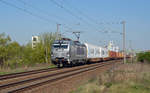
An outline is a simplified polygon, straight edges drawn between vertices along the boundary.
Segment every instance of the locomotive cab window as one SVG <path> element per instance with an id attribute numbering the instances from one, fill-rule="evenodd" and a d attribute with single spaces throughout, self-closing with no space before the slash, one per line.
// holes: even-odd
<path id="1" fill-rule="evenodd" d="M 67 49 L 68 47 L 68 45 L 61 45 L 61 48 Z"/>
<path id="2" fill-rule="evenodd" d="M 60 48 L 67 49 L 68 47 L 68 45 L 53 45 L 54 48 Z"/>

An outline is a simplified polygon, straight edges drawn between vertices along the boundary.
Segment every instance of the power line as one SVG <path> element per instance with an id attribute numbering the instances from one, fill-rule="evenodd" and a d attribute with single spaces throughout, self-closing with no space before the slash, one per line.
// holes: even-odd
<path id="1" fill-rule="evenodd" d="M 48 0 L 50 1 L 54 4 L 58 6 L 60 8 L 64 9 L 65 11 L 73 16 L 79 20 L 87 24 L 91 27 L 93 26 L 93 25 L 89 23 L 82 18 L 78 16 L 71 11 L 67 8 L 60 4 L 54 0 Z M 99 29 L 96 29 L 96 27 L 93 28 L 97 30 Z"/>
<path id="2" fill-rule="evenodd" d="M 13 4 L 3 0 L 0 0 L 0 2 L 1 2 L 7 5 L 15 8 L 28 14 L 40 19 L 49 23 L 49 22 L 53 22 L 58 23 L 57 21 L 51 20 L 42 16 L 38 15 L 35 14 L 28 10 L 17 6 Z M 35 9 L 37 9 L 37 11 L 41 11 L 39 10 L 31 5 L 30 5 L 25 2 L 21 0 L 20 2 L 24 3 L 26 5 Z M 56 4 L 58 4 L 56 5 L 66 10 L 66 8 L 65 8 L 61 5 L 53 0 L 50 1 L 52 1 Z M 67 9 L 68 12 L 80 19 L 79 17 L 73 14 L 73 12 L 71 12 L 71 11 Z M 63 24 L 62 23 L 63 27 L 64 27 L 68 29 L 73 29 L 69 27 Z M 45 14 L 46 14 L 46 13 L 45 12 Z"/>
<path id="3" fill-rule="evenodd" d="M 93 21 L 94 24 L 94 20 L 90 17 L 85 14 L 78 9 L 76 8 L 73 9 L 75 10 L 79 13 L 78 14 L 83 16 L 83 18 L 81 16 L 80 19 L 85 22 L 86 21 L 82 19 L 84 18 L 85 18 L 91 21 Z M 58 3 L 54 0 L 50 0 L 54 2 L 53 3 L 55 2 L 55 4 L 58 4 L 56 5 L 60 7 L 60 5 L 62 9 L 63 8 L 68 9 L 66 8 L 62 5 Z M 70 7 L 71 9 L 71 5 L 69 5 L 70 4 L 66 2 L 67 3 Z M 92 25 L 88 23 L 88 25 L 92 26 L 94 25 Z M 63 1 L 60 2 L 64 2 L 66 1 L 63 0 Z M 95 23 L 99 25 L 96 21 Z M 95 28 L 95 27 L 93 28 L 97 30 L 99 30 Z M 87 20 L 86 23 L 88 22 Z M 73 7 L 72 6 L 72 8 L 73 8 Z M 71 11 L 70 10 L 70 12 L 71 12 Z M 72 13 L 73 15 L 73 12 Z"/>
<path id="4" fill-rule="evenodd" d="M 58 6 L 60 8 L 64 9 L 65 11 L 73 16 L 79 20 L 82 21 L 87 24 L 91 27 L 92 27 L 96 30 L 99 31 L 99 29 L 98 29 L 91 24 L 87 22 L 89 21 L 85 21 L 82 17 L 80 17 L 73 12 L 71 11 L 67 8 L 60 4 L 54 0 L 48 0 L 50 1 L 54 4 Z"/>
<path id="5" fill-rule="evenodd" d="M 80 14 L 81 15 L 88 20 L 89 20 L 94 23 L 98 25 L 107 24 L 120 24 L 120 22 L 109 22 L 103 23 L 105 22 L 99 22 L 92 18 L 91 16 L 87 15 L 87 14 L 76 7 L 70 5 L 67 1 L 64 0 L 60 2 L 64 3 L 62 2 L 64 2 L 71 8 L 77 11 L 79 15 Z"/>
<path id="6" fill-rule="evenodd" d="M 50 1 L 54 4 L 60 8 L 64 9 L 65 11 L 79 20 L 89 25 L 89 26 L 93 26 L 93 25 L 84 20 L 82 17 L 80 17 L 73 12 L 71 11 L 67 8 L 60 4 L 54 0 L 48 0 Z M 97 30 L 99 30 L 95 28 L 95 27 L 93 28 Z"/>
<path id="7" fill-rule="evenodd" d="M 108 25 L 115 24 L 120 24 L 120 22 L 105 22 L 107 23 L 102 22 L 100 23 L 98 22 L 94 19 L 88 15 L 87 15 L 83 12 L 81 11 L 76 7 L 71 6 L 67 1 L 64 0 L 60 2 L 64 3 L 65 1 L 66 5 L 70 6 L 68 7 L 71 8 L 77 11 L 79 15 L 83 16 L 83 18 L 85 18 L 91 22 L 97 25 L 98 25 L 98 29 L 96 28 L 94 28 L 99 31 L 97 32 L 109 33 L 107 32 L 116 33 L 120 33 L 116 31 L 117 32 L 113 31 L 105 31 L 107 30 L 103 31 L 98 30 L 99 29 L 100 25 L 105 24 L 110 24 Z M 62 5 L 64 8 L 64 4 Z"/>
<path id="8" fill-rule="evenodd" d="M 4 4 L 17 9 L 26 13 L 39 19 L 44 21 L 49 22 L 47 23 L 54 22 L 56 24 L 59 22 L 52 20 L 51 20 L 42 16 L 38 15 L 35 14 L 28 10 L 17 6 L 13 4 L 3 0 L 0 0 L 0 2 Z M 72 29 L 66 25 L 62 24 L 63 26 L 64 27 L 68 29 Z M 28 5 L 28 6 L 33 7 L 29 5 Z M 26 4 L 27 5 L 27 3 L 23 3 Z M 35 8 L 35 7 L 34 6 L 34 8 Z"/>
<path id="9" fill-rule="evenodd" d="M 50 20 L 39 15 L 37 15 L 28 10 L 17 6 L 13 4 L 3 0 L 0 0 L 0 2 L 4 4 L 12 7 L 24 12 L 30 15 L 40 19 L 49 23 L 50 22 L 54 21 L 52 20 Z"/>
<path id="10" fill-rule="evenodd" d="M 71 6 L 69 7 L 77 11 L 79 15 L 80 14 L 81 15 L 88 20 L 95 24 L 100 25 L 98 26 L 102 25 L 106 25 L 104 24 L 108 25 L 121 24 L 120 22 L 98 22 L 88 15 L 87 15 L 83 12 L 81 11 L 77 8 L 72 6 L 67 2 L 65 0 L 61 1 L 64 2 L 68 5 Z M 104 29 L 103 31 L 99 31 L 97 32 L 110 33 L 117 33 L 121 35 L 123 35 L 121 32 L 117 31 L 111 29 L 107 30 Z"/>
<path id="11" fill-rule="evenodd" d="M 30 7 L 35 10 L 46 15 L 50 17 L 54 17 L 58 19 L 64 19 L 63 20 L 65 19 L 61 17 L 61 18 L 59 16 L 52 14 L 50 14 L 42 9 L 34 6 L 33 5 L 26 2 L 22 0 L 16 0 L 19 2 L 29 7 Z"/>
<path id="12" fill-rule="evenodd" d="M 97 21 L 92 18 L 84 13 L 84 12 L 81 11 L 77 8 L 70 5 L 67 1 L 63 0 L 63 2 L 65 2 L 68 6 L 69 4 L 70 8 L 72 8 L 77 11 L 80 15 L 85 16 L 83 17 L 93 22 L 94 23 L 99 25 Z"/>
<path id="13" fill-rule="evenodd" d="M 51 17 L 52 13 L 51 15 L 48 15 L 50 14 L 45 11 L 32 5 L 27 3 L 27 2 L 22 1 L 24 0 L 16 0 L 21 3 L 22 3 L 27 6 L 32 8 L 37 11 L 44 13 L 46 15 Z M 66 25 L 61 23 L 61 24 L 63 27 L 69 29 L 73 29 L 71 28 Z M 64 20 L 63 18 L 60 18 L 56 15 L 53 16 L 59 19 L 63 19 Z M 58 24 L 58 22 L 56 21 L 54 22 Z"/>
<path id="14" fill-rule="evenodd" d="M 75 14 L 67 8 L 65 8 L 65 7 L 54 0 L 48 0 L 50 1 L 54 4 L 60 8 L 64 9 L 65 11 L 79 20 L 84 22 L 90 25 L 89 23 L 82 18 Z"/>

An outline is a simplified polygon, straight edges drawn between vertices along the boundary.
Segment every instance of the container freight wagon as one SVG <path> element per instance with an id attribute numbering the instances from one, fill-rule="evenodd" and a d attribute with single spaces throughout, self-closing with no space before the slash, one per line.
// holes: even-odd
<path id="1" fill-rule="evenodd" d="M 119 52 L 116 52 L 116 56 L 117 58 L 115 59 L 119 59 Z"/>
<path id="2" fill-rule="evenodd" d="M 113 51 L 109 51 L 109 55 L 110 59 L 116 59 L 117 57 L 117 52 Z"/>
<path id="3" fill-rule="evenodd" d="M 101 52 L 103 59 L 103 61 L 108 61 L 110 59 L 109 56 L 109 52 L 107 48 L 103 48 L 102 46 L 101 51 Z"/>
<path id="4" fill-rule="evenodd" d="M 118 52 L 118 58 L 121 59 L 123 58 L 123 53 L 122 52 Z"/>
<path id="5" fill-rule="evenodd" d="M 110 41 L 109 46 L 108 44 L 109 55 L 110 59 L 118 59 L 119 53 L 119 47 L 114 45 L 113 41 Z"/>
<path id="6" fill-rule="evenodd" d="M 105 61 L 108 57 L 108 50 L 105 48 L 104 48 L 97 46 L 91 44 L 85 43 L 85 45 L 87 49 L 87 62 L 99 62 L 104 60 L 105 58 Z"/>

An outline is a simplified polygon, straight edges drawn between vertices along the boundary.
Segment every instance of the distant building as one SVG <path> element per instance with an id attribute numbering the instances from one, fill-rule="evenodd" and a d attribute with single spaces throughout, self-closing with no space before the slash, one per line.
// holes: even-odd
<path id="1" fill-rule="evenodd" d="M 32 36 L 32 48 L 35 48 L 37 43 L 39 42 L 39 37 L 37 36 Z"/>

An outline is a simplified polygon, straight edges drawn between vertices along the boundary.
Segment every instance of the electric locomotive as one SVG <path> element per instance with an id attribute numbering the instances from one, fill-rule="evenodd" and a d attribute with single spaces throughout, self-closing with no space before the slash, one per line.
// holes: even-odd
<path id="1" fill-rule="evenodd" d="M 60 40 L 53 41 L 55 42 L 52 45 L 51 57 L 52 63 L 53 63 L 59 67 L 67 66 L 68 65 L 72 66 L 73 65 L 80 64 L 84 64 L 86 61 L 87 53 L 86 46 L 78 41 L 74 41 L 70 39 L 63 38 Z"/>

